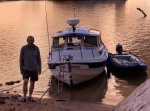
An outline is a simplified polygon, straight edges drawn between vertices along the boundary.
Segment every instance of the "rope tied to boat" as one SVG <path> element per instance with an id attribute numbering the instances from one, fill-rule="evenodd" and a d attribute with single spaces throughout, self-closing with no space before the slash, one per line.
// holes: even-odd
<path id="1" fill-rule="evenodd" d="M 15 88 L 20 86 L 24 84 L 23 83 L 17 86 L 12 87 L 8 89 L 4 89 L 0 90 L 1 92 L 6 91 L 8 91 Z M 47 68 L 43 71 L 41 73 L 39 76 L 43 73 L 48 69 L 52 67 L 55 63 L 59 61 L 60 60 L 56 61 L 56 62 L 52 64 Z"/>
<path id="2" fill-rule="evenodd" d="M 30 107 L 28 111 L 31 111 L 38 103 L 44 96 L 49 90 L 49 89 L 53 87 L 51 86 L 55 83 L 56 77 L 55 79 L 47 89 L 39 99 Z"/>
<path id="3" fill-rule="evenodd" d="M 29 109 L 28 111 L 31 111 L 38 103 L 44 96 L 49 90 L 51 87 L 52 89 L 52 86 L 55 82 L 57 78 L 56 77 L 54 81 L 53 79 L 53 82 L 51 84 L 43 94 L 38 100 L 38 101 L 33 104 Z M 70 67 L 68 70 L 71 72 L 71 65 L 70 60 L 67 59 L 68 62 L 69 60 L 68 65 L 68 67 Z M 55 100 L 58 101 L 65 101 L 63 100 Z M 50 67 L 52 67 L 53 64 L 52 63 Z M 57 61 L 54 63 L 55 64 Z M 58 59 L 58 61 L 59 61 L 59 60 Z"/>

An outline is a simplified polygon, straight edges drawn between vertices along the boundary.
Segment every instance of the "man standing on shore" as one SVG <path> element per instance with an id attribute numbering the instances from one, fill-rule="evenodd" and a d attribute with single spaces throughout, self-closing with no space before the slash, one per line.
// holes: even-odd
<path id="1" fill-rule="evenodd" d="M 34 37 L 32 36 L 28 36 L 27 39 L 27 45 L 25 45 L 21 48 L 20 55 L 20 69 L 21 73 L 23 76 L 24 83 L 23 84 L 23 92 L 24 98 L 21 99 L 20 102 L 26 102 L 27 98 L 28 86 L 29 77 L 30 78 L 30 82 L 29 93 L 28 101 L 34 102 L 36 101 L 32 98 L 32 94 L 34 89 L 35 81 L 38 81 L 38 74 L 41 74 L 41 62 L 40 51 L 38 47 L 34 43 Z"/>

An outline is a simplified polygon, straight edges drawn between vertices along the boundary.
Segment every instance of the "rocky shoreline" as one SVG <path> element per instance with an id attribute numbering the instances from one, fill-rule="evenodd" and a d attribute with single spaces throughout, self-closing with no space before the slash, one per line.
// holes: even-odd
<path id="1" fill-rule="evenodd" d="M 36 111 L 94 111 L 92 110 L 97 111 L 139 111 L 137 110 L 149 111 L 150 109 L 149 94 L 150 90 L 149 85 L 150 87 L 150 79 L 149 79 L 136 88 L 131 94 L 117 105 L 115 106 L 107 105 L 99 103 L 93 102 L 81 101 L 65 100 L 61 101 L 57 101 L 56 96 L 54 97 L 50 97 L 44 96 L 41 98 L 35 96 L 36 102 L 29 102 L 31 101 L 23 102 L 19 102 L 19 98 L 20 99 L 23 97 L 19 94 L 15 93 L 13 94 L 6 91 L 5 92 L 1 91 L 0 96 L 0 111 L 31 111 L 29 110 Z"/>
<path id="2" fill-rule="evenodd" d="M 21 98 L 21 95 L 17 94 L 0 93 L 0 100 L 6 101 L 4 102 L 6 103 L 1 103 L 0 106 L 0 111 L 28 111 L 32 110 L 33 111 L 113 111 L 114 107 L 115 106 L 104 105 L 104 104 L 88 102 L 74 101 L 67 100 L 63 101 L 57 101 L 53 98 L 42 98 L 39 102 L 38 99 L 40 98 L 34 98 L 38 101 L 36 102 L 28 102 L 30 101 L 25 102 L 21 102 L 17 101 Z"/>

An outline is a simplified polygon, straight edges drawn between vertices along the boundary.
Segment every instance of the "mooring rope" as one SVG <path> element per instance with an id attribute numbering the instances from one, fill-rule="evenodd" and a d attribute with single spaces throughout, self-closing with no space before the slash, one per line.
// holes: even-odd
<path id="1" fill-rule="evenodd" d="M 0 90 L 1 92 L 11 90 L 12 89 L 20 86 L 24 84 L 23 83 L 17 86 L 12 87 L 8 89 L 4 89 Z M 43 73 L 48 69 L 52 67 L 55 63 L 59 61 L 60 60 L 56 61 L 56 62 L 52 64 L 47 68 L 43 71 L 41 73 L 39 76 Z"/>
<path id="2" fill-rule="evenodd" d="M 17 87 L 21 86 L 22 84 L 15 86 L 8 89 L 5 89 L 1 90 L 1 92 L 10 90 Z"/>
<path id="3" fill-rule="evenodd" d="M 31 111 L 34 107 L 42 98 L 45 94 L 49 91 L 49 88 L 48 88 L 41 97 L 41 98 L 37 99 L 39 100 L 33 104 L 28 111 Z"/>
<path id="4" fill-rule="evenodd" d="M 55 78 L 55 80 L 53 80 L 50 86 L 49 88 L 48 86 L 48 88 L 38 100 L 38 101 L 33 104 L 28 111 L 31 111 L 35 106 L 43 97 L 49 90 L 52 86 L 53 85 L 57 78 Z M 59 60 L 54 63 L 54 64 L 59 61 Z M 50 66 L 51 67 L 53 64 Z"/>
<path id="5" fill-rule="evenodd" d="M 43 97 L 49 90 L 52 86 L 54 83 L 56 79 L 55 77 L 55 80 L 51 83 L 50 87 L 47 88 L 47 89 L 43 94 L 37 101 L 38 102 L 36 102 L 32 105 L 28 111 L 30 111 L 36 106 L 34 105 L 38 105 L 37 104 Z"/>

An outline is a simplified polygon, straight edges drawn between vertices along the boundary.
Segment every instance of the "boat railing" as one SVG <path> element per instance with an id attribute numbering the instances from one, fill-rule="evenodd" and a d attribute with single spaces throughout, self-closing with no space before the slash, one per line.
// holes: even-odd
<path id="1" fill-rule="evenodd" d="M 54 49 L 58 50 L 59 56 L 59 61 L 60 59 L 60 50 L 63 49 L 64 46 L 61 44 L 54 44 L 56 45 L 52 45 L 51 50 L 51 54 L 50 52 L 51 58 L 52 60 L 53 56 L 53 49 Z"/>
<path id="2" fill-rule="evenodd" d="M 52 46 L 53 48 L 58 49 L 63 49 L 64 48 L 64 44 L 63 43 L 61 44 L 56 44 Z"/>
<path id="3" fill-rule="evenodd" d="M 67 49 L 74 49 L 74 50 L 82 48 L 81 47 L 81 45 L 73 45 L 75 44 L 69 45 L 67 43 L 66 48 Z"/>
<path id="4" fill-rule="evenodd" d="M 87 48 L 91 48 L 93 57 L 94 59 L 94 53 L 93 48 L 96 46 L 86 43 L 84 43 L 84 46 Z"/>
<path id="5" fill-rule="evenodd" d="M 80 51 L 80 55 L 81 59 L 85 59 L 84 58 L 83 50 L 84 51 L 88 49 L 91 49 L 91 53 L 93 58 L 95 58 L 94 49 L 96 46 L 86 43 L 83 44 L 85 45 L 72 44 L 74 43 L 71 44 L 70 42 L 68 46 L 67 42 L 66 44 L 56 44 L 51 47 L 51 56 L 51 60 L 53 57 L 52 56 L 54 56 L 52 53 L 54 52 L 52 51 L 57 51 L 59 56 L 59 60 L 60 58 L 62 49 L 63 50 L 69 50 L 67 51 L 71 50 L 69 51 L 74 50 L 79 50 Z"/>

